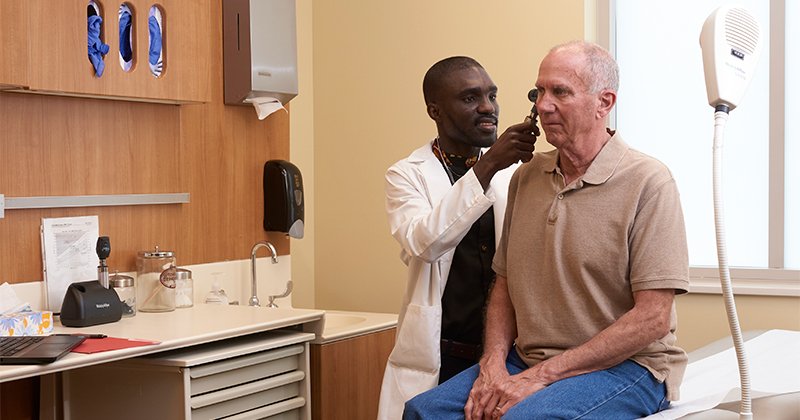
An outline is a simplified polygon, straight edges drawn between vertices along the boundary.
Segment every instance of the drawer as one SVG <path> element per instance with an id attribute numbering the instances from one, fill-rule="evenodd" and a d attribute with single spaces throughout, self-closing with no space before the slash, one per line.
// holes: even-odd
<path id="1" fill-rule="evenodd" d="M 225 420 L 258 420 L 262 419 L 275 420 L 299 420 L 301 415 L 301 409 L 307 401 L 301 397 L 296 398 L 253 410 L 226 418 Z"/>
<path id="2" fill-rule="evenodd" d="M 300 394 L 300 382 L 306 377 L 303 371 L 294 371 L 288 373 L 237 386 L 191 397 L 190 402 L 192 420 L 207 420 L 220 418 L 276 403 L 296 397 Z"/>
<path id="3" fill-rule="evenodd" d="M 247 383 L 292 371 L 298 369 L 300 356 L 304 350 L 303 344 L 238 357 L 221 361 L 193 367 L 189 369 L 191 395 L 194 396 L 229 387 L 239 384 Z"/>
<path id="4" fill-rule="evenodd" d="M 225 418 L 225 420 L 310 420 L 308 364 L 308 342 L 314 334 L 283 331 L 270 331 L 166 352 L 155 355 L 72 370 L 64 373 L 65 412 L 65 419 L 106 418 L 110 412 L 118 420 L 161 419 L 201 420 Z"/>

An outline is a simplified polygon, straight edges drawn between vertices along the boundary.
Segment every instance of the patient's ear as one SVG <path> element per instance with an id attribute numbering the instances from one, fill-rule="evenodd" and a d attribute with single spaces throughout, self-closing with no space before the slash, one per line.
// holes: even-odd
<path id="1" fill-rule="evenodd" d="M 611 111 L 616 102 L 617 96 L 616 92 L 609 89 L 605 89 L 598 94 L 598 102 L 597 117 L 600 119 L 605 118 Z"/>

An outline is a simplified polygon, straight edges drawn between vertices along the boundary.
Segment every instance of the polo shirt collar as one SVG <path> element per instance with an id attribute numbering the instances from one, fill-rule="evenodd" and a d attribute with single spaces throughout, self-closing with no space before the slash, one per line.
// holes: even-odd
<path id="1" fill-rule="evenodd" d="M 629 147 L 617 132 L 607 129 L 612 136 L 611 138 L 601 150 L 590 165 L 583 177 L 583 181 L 590 184 L 601 184 L 607 181 L 613 174 L 622 159 L 625 155 Z"/>
<path id="2" fill-rule="evenodd" d="M 580 179 L 582 182 L 593 184 L 601 184 L 607 181 L 613 174 L 616 168 L 630 147 L 624 142 L 619 134 L 613 130 L 607 129 L 608 133 L 612 135 L 611 139 L 604 146 L 592 162 L 586 172 Z M 544 164 L 543 169 L 547 172 L 557 172 L 558 152 L 556 149 Z"/>

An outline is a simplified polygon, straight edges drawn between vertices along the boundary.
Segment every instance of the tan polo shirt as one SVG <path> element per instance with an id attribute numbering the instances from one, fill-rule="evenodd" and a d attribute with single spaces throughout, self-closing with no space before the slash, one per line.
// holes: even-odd
<path id="1" fill-rule="evenodd" d="M 518 335 L 516 342 L 520 356 L 531 366 L 586 342 L 613 323 L 634 306 L 633 291 L 653 289 L 674 289 L 679 295 L 688 291 L 688 255 L 684 221 L 676 184 L 668 168 L 657 160 L 629 147 L 616 133 L 597 156 L 584 175 L 567 186 L 557 166 L 558 150 L 539 153 L 515 172 L 509 187 L 508 203 L 501 240 L 492 266 L 497 274 L 508 278 L 509 293 L 515 310 Z M 686 353 L 674 345 L 677 317 L 673 303 L 670 333 L 629 358 L 647 368 L 660 381 L 666 381 L 667 399 L 676 402 L 687 359 Z"/>

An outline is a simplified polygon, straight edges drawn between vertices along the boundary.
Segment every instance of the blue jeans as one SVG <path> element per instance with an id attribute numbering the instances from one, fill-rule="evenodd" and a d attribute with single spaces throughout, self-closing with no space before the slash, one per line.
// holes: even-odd
<path id="1" fill-rule="evenodd" d="M 632 361 L 628 360 L 608 369 L 561 380 L 530 396 L 507 411 L 503 419 L 604 419 L 638 419 L 667 408 L 665 384 L 658 382 L 648 370 Z M 464 419 L 464 409 L 469 393 L 479 373 L 479 366 L 475 365 L 441 385 L 406 402 L 403 420 L 423 419 Z M 513 347 L 505 363 L 510 375 L 514 375 L 528 369 Z"/>

